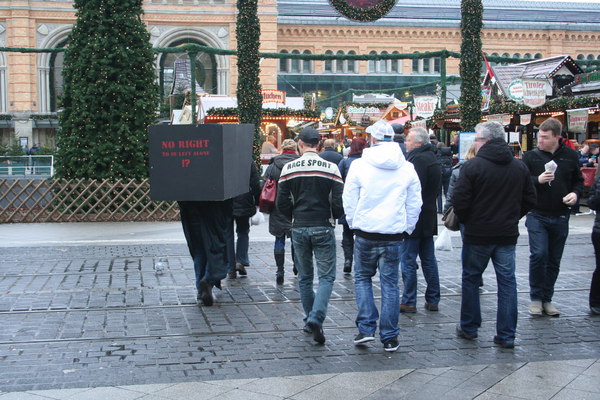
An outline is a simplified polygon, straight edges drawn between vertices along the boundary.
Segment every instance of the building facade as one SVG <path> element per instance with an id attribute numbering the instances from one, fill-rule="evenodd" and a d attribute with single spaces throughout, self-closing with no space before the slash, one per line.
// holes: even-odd
<path id="1" fill-rule="evenodd" d="M 460 51 L 460 2 L 447 0 L 400 1 L 386 17 L 372 23 L 359 23 L 344 18 L 325 0 L 288 1 L 282 0 L 258 0 L 258 7 L 261 24 L 261 51 L 313 54 L 358 54 L 409 53 L 443 50 Z M 558 55 L 569 55 L 576 59 L 600 59 L 600 11 L 597 4 L 554 2 L 484 0 L 483 49 L 487 54 L 520 58 L 540 58 Z M 313 91 L 322 100 L 347 89 L 377 90 L 406 87 L 439 79 L 441 59 L 360 61 L 342 60 L 318 61 L 264 58 L 260 61 L 262 88 L 284 90 L 292 97 Z M 0 114 L 11 114 L 12 120 L 1 125 L 2 142 L 6 143 L 16 136 L 30 147 L 35 143 L 53 147 L 57 124 L 53 121 L 62 87 L 62 53 L 26 53 L 0 51 Z M 153 47 L 174 47 L 189 43 L 196 43 L 222 49 L 236 49 L 235 31 L 237 10 L 235 0 L 145 0 L 143 20 L 147 25 Z M 21 48 L 55 48 L 68 46 L 68 37 L 76 18 L 72 0 L 5 0 L 0 2 L 0 47 Z M 200 87 L 209 94 L 235 96 L 237 81 L 236 57 L 200 54 L 197 61 L 202 69 Z M 158 54 L 155 67 L 164 97 L 179 88 L 173 87 L 176 63 L 188 56 L 184 53 Z M 459 60 L 451 58 L 447 60 L 447 74 L 458 74 Z M 395 96 L 402 97 L 412 95 L 401 91 Z"/>

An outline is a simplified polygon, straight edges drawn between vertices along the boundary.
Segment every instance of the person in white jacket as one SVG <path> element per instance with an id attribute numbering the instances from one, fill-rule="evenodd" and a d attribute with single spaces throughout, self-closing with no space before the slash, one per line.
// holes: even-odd
<path id="1" fill-rule="evenodd" d="M 371 136 L 371 147 L 364 150 L 362 158 L 353 162 L 348 172 L 343 193 L 343 204 L 348 224 L 355 233 L 354 257 L 355 261 L 355 290 L 358 312 L 356 323 L 359 331 L 354 340 L 354 345 L 362 345 L 375 339 L 374 335 L 377 327 L 378 310 L 373 297 L 372 278 L 379 268 L 382 296 L 379 323 L 379 335 L 385 351 L 395 351 L 399 348 L 398 337 L 399 332 L 398 321 L 400 308 L 398 280 L 403 239 L 413 231 L 419 218 L 422 202 L 420 181 L 412 164 L 406 161 L 398 144 L 392 141 L 394 134 L 392 127 L 386 121 L 379 121 L 366 129 Z"/>

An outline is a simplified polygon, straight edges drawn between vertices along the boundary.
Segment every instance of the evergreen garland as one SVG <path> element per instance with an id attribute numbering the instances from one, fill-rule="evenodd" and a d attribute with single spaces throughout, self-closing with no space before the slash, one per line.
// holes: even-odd
<path id="1" fill-rule="evenodd" d="M 462 0 L 461 5 L 461 32 L 462 36 L 460 66 L 461 88 L 461 95 L 460 100 L 461 126 L 464 131 L 474 131 L 475 126 L 481 121 L 481 104 L 482 100 L 481 91 L 481 66 L 483 61 L 481 35 L 483 11 L 482 0 Z"/>
<path id="2" fill-rule="evenodd" d="M 276 117 L 287 116 L 295 118 L 311 118 L 311 119 L 320 117 L 320 112 L 307 109 L 297 110 L 292 109 L 288 108 L 279 108 L 275 109 L 262 109 L 262 116 L 269 117 Z M 227 108 L 210 108 L 206 113 L 207 116 L 211 116 L 228 117 L 238 116 L 238 108 L 231 107 Z"/>
<path id="3" fill-rule="evenodd" d="M 158 101 L 158 88 L 155 82 L 154 55 L 150 42 L 150 36 L 140 17 L 142 13 L 142 0 L 74 0 L 74 7 L 77 11 L 77 21 L 73 28 L 65 54 L 63 74 L 64 80 L 64 92 L 61 105 L 65 109 L 59 114 L 60 128 L 57 141 L 57 176 L 68 179 L 144 179 L 148 174 L 147 127 L 155 121 Z"/>
<path id="4" fill-rule="evenodd" d="M 238 70 L 237 95 L 239 122 L 252 124 L 255 126 L 253 144 L 253 157 L 259 169 L 261 164 L 260 157 L 261 144 L 260 129 L 262 114 L 262 94 L 259 76 L 260 72 L 259 63 L 260 31 L 260 23 L 257 14 L 257 0 L 237 0 L 238 13 L 236 29 L 236 33 L 238 52 L 237 64 Z"/>
<path id="5" fill-rule="evenodd" d="M 392 9 L 396 2 L 396 0 L 384 0 L 380 1 L 374 6 L 366 8 L 358 7 L 350 5 L 347 0 L 330 0 L 330 2 L 335 9 L 348 19 L 364 22 L 369 22 L 377 20 L 384 16 Z"/>

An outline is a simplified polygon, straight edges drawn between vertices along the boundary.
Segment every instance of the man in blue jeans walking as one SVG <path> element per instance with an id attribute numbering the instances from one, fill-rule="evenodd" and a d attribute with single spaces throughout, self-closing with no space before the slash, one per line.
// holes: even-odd
<path id="1" fill-rule="evenodd" d="M 535 317 L 545 315 L 557 317 L 561 314 L 552 302 L 554 288 L 559 272 L 560 264 L 569 229 L 570 208 L 576 205 L 583 188 L 583 179 L 580 168 L 578 154 L 564 144 L 561 138 L 562 126 L 561 122 L 553 118 L 549 118 L 540 124 L 537 136 L 537 148 L 524 154 L 523 160 L 527 166 L 538 194 L 537 203 L 531 212 L 527 215 L 526 226 L 528 231 L 530 250 L 529 280 L 530 284 L 530 314 Z"/>
<path id="2" fill-rule="evenodd" d="M 276 207 L 292 221 L 292 238 L 294 249 L 294 261 L 298 270 L 300 295 L 305 315 L 305 324 L 304 331 L 312 334 L 315 341 L 320 344 L 326 342 L 322 327 L 336 274 L 336 244 L 332 218 L 337 219 L 343 215 L 342 196 L 343 182 L 337 165 L 320 158 L 316 149 L 320 140 L 320 134 L 313 128 L 304 128 L 298 136 L 298 145 L 302 156 L 285 164 L 282 170 L 278 185 Z M 313 289 L 314 270 L 313 265 L 313 254 L 317 262 L 318 286 L 316 294 Z"/>
<path id="3" fill-rule="evenodd" d="M 367 133 L 371 133 L 371 147 L 363 151 L 363 156 L 352 163 L 347 175 L 343 196 L 344 208 L 348 224 L 355 232 L 354 258 L 355 262 L 355 292 L 358 311 L 356 322 L 358 333 L 354 340 L 354 345 L 362 345 L 373 340 L 379 318 L 380 338 L 386 352 L 392 352 L 398 350 L 399 290 L 398 284 L 402 239 L 413 231 L 417 222 L 421 207 L 421 187 L 418 176 L 412 164 L 406 161 L 400 148 L 392 139 L 395 135 L 392 128 L 386 121 L 380 121 L 367 128 Z M 372 278 L 379 268 L 381 292 L 381 314 L 379 316 L 372 289 Z"/>
<path id="4" fill-rule="evenodd" d="M 515 272 L 515 249 L 519 234 L 518 223 L 521 217 L 536 204 L 536 192 L 526 167 L 520 160 L 516 160 L 504 139 L 505 135 L 503 126 L 496 122 L 479 123 L 475 128 L 476 133 L 474 145 L 477 149 L 477 155 L 463 164 L 459 178 L 454 189 L 452 201 L 454 210 L 464 227 L 464 234 L 462 254 L 462 292 L 460 324 L 456 327 L 457 336 L 470 340 L 477 338 L 481 321 L 479 286 L 482 274 L 491 258 L 496 274 L 498 289 L 498 303 L 494 343 L 503 348 L 514 348 L 517 319 L 517 290 Z"/>

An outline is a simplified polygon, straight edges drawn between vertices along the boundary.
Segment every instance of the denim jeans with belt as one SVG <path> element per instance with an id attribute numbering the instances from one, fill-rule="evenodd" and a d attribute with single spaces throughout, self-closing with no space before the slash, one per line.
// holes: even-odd
<path id="1" fill-rule="evenodd" d="M 498 300 L 496 321 L 497 335 L 500 340 L 506 342 L 514 342 L 517 322 L 517 290 L 515 272 L 515 245 L 477 245 L 464 243 L 462 251 L 462 295 L 460 324 L 463 331 L 469 334 L 476 334 L 481 322 L 479 284 L 483 273 L 491 259 L 496 273 L 498 292 Z"/>
<path id="2" fill-rule="evenodd" d="M 404 286 L 402 297 L 402 303 L 413 306 L 416 305 L 417 281 L 417 256 L 419 256 L 423 273 L 427 284 L 425 299 L 427 303 L 437 305 L 440 300 L 440 289 L 438 267 L 437 261 L 435 257 L 434 241 L 432 236 L 418 238 L 420 237 L 404 239 L 403 252 L 401 257 L 402 265 L 402 278 Z"/>
<path id="3" fill-rule="evenodd" d="M 384 343 L 397 337 L 400 331 L 398 327 L 399 310 L 399 289 L 398 284 L 400 259 L 402 251 L 402 241 L 378 241 L 366 239 L 358 236 L 355 239 L 354 255 L 355 267 L 355 293 L 358 312 L 356 324 L 360 333 L 374 335 L 377 325 L 377 320 L 379 319 L 380 340 Z M 376 273 L 379 268 L 381 292 L 381 315 L 379 316 L 377 307 L 374 299 L 372 285 L 372 278 Z"/>
<path id="4" fill-rule="evenodd" d="M 529 274 L 530 292 L 530 297 L 532 301 L 551 302 L 554 292 L 554 286 L 559 273 L 560 263 L 569 230 L 569 214 L 562 216 L 547 216 L 539 214 L 535 212 L 529 212 L 526 218 L 526 226 L 528 231 L 530 252 Z"/>
<path id="5" fill-rule="evenodd" d="M 336 275 L 336 248 L 334 228 L 329 226 L 303 227 L 292 228 L 292 240 L 294 248 L 294 260 L 299 276 L 299 286 L 301 301 L 305 314 L 304 323 L 310 322 L 322 326 L 326 313 Z M 316 261 L 318 280 L 318 287 L 316 293 L 313 289 L 314 272 L 313 261 L 313 253 Z"/>

